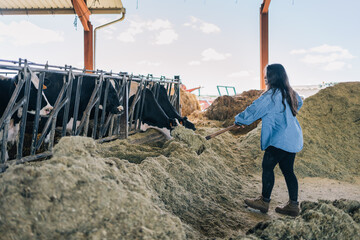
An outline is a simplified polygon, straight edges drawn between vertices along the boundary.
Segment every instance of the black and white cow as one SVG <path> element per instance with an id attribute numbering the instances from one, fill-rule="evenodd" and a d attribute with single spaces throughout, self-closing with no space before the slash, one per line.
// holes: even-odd
<path id="1" fill-rule="evenodd" d="M 154 128 L 159 130 L 165 135 L 167 139 L 171 138 L 170 134 L 170 130 L 172 130 L 177 124 L 174 118 L 169 118 L 163 110 L 156 99 L 153 93 L 149 88 L 144 88 L 145 96 L 143 109 L 141 117 L 141 125 L 140 130 L 144 131 L 149 128 Z M 135 105 L 133 112 L 135 114 L 141 103 L 139 100 Z M 129 107 L 131 107 L 135 97 L 133 94 L 129 99 Z"/>
<path id="2" fill-rule="evenodd" d="M 78 124 L 79 123 L 86 108 L 88 104 L 96 84 L 97 77 L 87 76 L 83 76 L 79 101 L 78 116 L 76 120 Z M 48 98 L 51 104 L 55 104 L 55 103 L 62 88 L 64 83 L 64 75 L 60 73 L 46 73 L 44 83 L 45 81 L 46 88 L 44 92 Z M 109 86 L 105 112 L 119 115 L 123 108 L 120 102 L 120 100 L 115 89 L 115 84 L 116 84 L 114 80 L 109 80 L 111 84 Z M 73 80 L 71 96 L 69 113 L 67 121 L 68 123 L 68 129 L 71 129 L 72 124 L 74 115 L 75 101 L 77 86 L 79 81 L 79 77 L 77 75 Z M 59 111 L 57 119 L 57 126 L 61 126 L 63 121 L 64 113 L 64 109 Z M 105 89 L 105 84 L 103 85 L 101 96 L 99 109 L 103 111 L 102 107 L 104 103 Z"/>
<path id="3" fill-rule="evenodd" d="M 1 119 L 14 92 L 19 79 L 18 80 L 19 75 L 14 76 L 16 77 L 11 78 L 0 76 L 0 118 Z M 28 106 L 27 113 L 27 118 L 31 118 L 31 115 L 35 114 L 37 101 L 37 94 L 39 87 L 43 88 L 43 86 L 39 86 L 40 81 L 36 74 L 31 73 L 31 81 L 29 101 Z M 19 132 L 19 124 L 22 116 L 23 108 L 19 108 L 19 110 L 11 116 L 7 140 L 10 145 L 14 144 Z M 53 108 L 47 99 L 44 93 L 42 91 L 40 111 L 40 116 L 46 116 L 50 113 Z M 18 96 L 16 101 L 18 101 L 24 97 L 25 91 L 25 84 L 24 84 Z M 0 142 L 2 139 L 2 130 L 0 136 Z M 1 158 L 1 152 L 0 155 Z"/>
<path id="4" fill-rule="evenodd" d="M 192 123 L 185 117 L 180 116 L 180 115 L 174 107 L 170 102 L 168 97 L 167 92 L 164 86 L 162 85 L 160 85 L 159 90 L 159 94 L 157 100 L 157 101 L 169 118 L 173 118 L 178 120 L 180 124 L 181 124 L 186 128 L 187 128 L 191 129 L 195 131 L 196 129 L 193 123 Z"/>

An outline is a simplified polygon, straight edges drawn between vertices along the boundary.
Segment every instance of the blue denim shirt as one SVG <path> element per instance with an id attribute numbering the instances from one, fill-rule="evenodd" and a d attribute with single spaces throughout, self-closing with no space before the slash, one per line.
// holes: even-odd
<path id="1" fill-rule="evenodd" d="M 275 94 L 272 96 L 274 90 L 271 89 L 263 94 L 242 112 L 235 116 L 235 124 L 240 125 L 248 125 L 259 119 L 262 119 L 261 140 L 261 150 L 265 150 L 268 146 L 273 146 L 289 152 L 295 153 L 301 151 L 303 147 L 303 139 L 302 130 L 296 117 L 293 116 L 289 105 L 285 99 L 286 109 L 284 112 L 284 107 L 282 103 L 282 96 L 280 90 L 275 90 Z M 298 110 L 302 107 L 303 102 L 299 95 L 296 93 L 298 101 Z"/>

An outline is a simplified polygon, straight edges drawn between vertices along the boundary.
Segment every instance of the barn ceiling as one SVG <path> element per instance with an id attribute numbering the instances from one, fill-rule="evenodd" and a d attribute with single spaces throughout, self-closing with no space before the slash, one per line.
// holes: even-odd
<path id="1" fill-rule="evenodd" d="M 71 0 L 0 0 L 0 15 L 12 15 L 51 14 L 76 14 Z M 121 0 L 86 0 L 86 4 L 92 15 L 93 14 L 117 14 L 123 12 L 123 6 Z"/>

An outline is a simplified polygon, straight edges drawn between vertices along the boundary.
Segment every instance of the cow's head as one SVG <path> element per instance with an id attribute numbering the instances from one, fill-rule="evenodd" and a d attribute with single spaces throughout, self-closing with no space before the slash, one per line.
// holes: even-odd
<path id="1" fill-rule="evenodd" d="M 183 117 L 183 118 L 180 123 L 186 128 L 190 129 L 195 131 L 196 129 L 194 124 L 187 119 L 187 117 Z"/>
<path id="2" fill-rule="evenodd" d="M 173 130 L 175 127 L 179 125 L 179 123 L 177 119 L 175 118 L 169 118 L 169 127 L 167 127 L 169 130 Z"/>
<path id="3" fill-rule="evenodd" d="M 106 112 L 109 112 L 113 114 L 119 114 L 123 110 L 123 106 L 121 105 L 119 96 L 118 95 L 116 89 L 116 87 L 118 83 L 112 79 L 110 79 L 110 84 L 109 84 L 107 100 L 106 107 Z M 103 95 L 104 97 L 106 87 L 103 87 L 102 97 Z"/>
<path id="4" fill-rule="evenodd" d="M 31 80 L 30 93 L 28 107 L 28 113 L 33 114 L 35 114 L 37 102 L 37 94 L 40 87 L 41 95 L 40 115 L 42 116 L 46 116 L 50 113 L 53 108 L 49 103 L 43 91 L 46 88 L 45 85 L 39 86 L 40 81 L 36 74 L 32 73 L 31 74 Z M 24 85 L 20 92 L 19 97 L 23 97 L 25 92 L 25 85 Z M 19 75 L 15 75 L 14 80 L 15 84 L 17 84 L 19 80 Z M 21 77 L 23 77 L 22 75 L 21 73 Z"/>

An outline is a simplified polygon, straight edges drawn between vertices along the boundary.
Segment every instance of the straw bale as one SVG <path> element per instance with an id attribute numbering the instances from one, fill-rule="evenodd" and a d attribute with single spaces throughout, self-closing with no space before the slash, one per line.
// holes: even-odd
<path id="1" fill-rule="evenodd" d="M 221 96 L 215 99 L 211 106 L 207 110 L 205 115 L 208 119 L 213 120 L 223 121 L 222 126 L 227 127 L 234 123 L 234 117 L 239 113 L 246 109 L 249 105 L 261 95 L 263 91 L 257 90 L 249 90 L 242 93 L 238 95 L 232 96 Z M 235 134 L 244 134 L 250 131 L 256 127 L 260 121 L 260 119 L 252 124 L 243 128 L 241 128 L 231 131 Z"/>
<path id="2" fill-rule="evenodd" d="M 183 116 L 187 116 L 191 114 L 192 112 L 196 111 L 201 110 L 201 108 L 197 98 L 196 95 L 192 94 L 181 88 L 180 89 L 180 96 L 181 114 Z"/>

